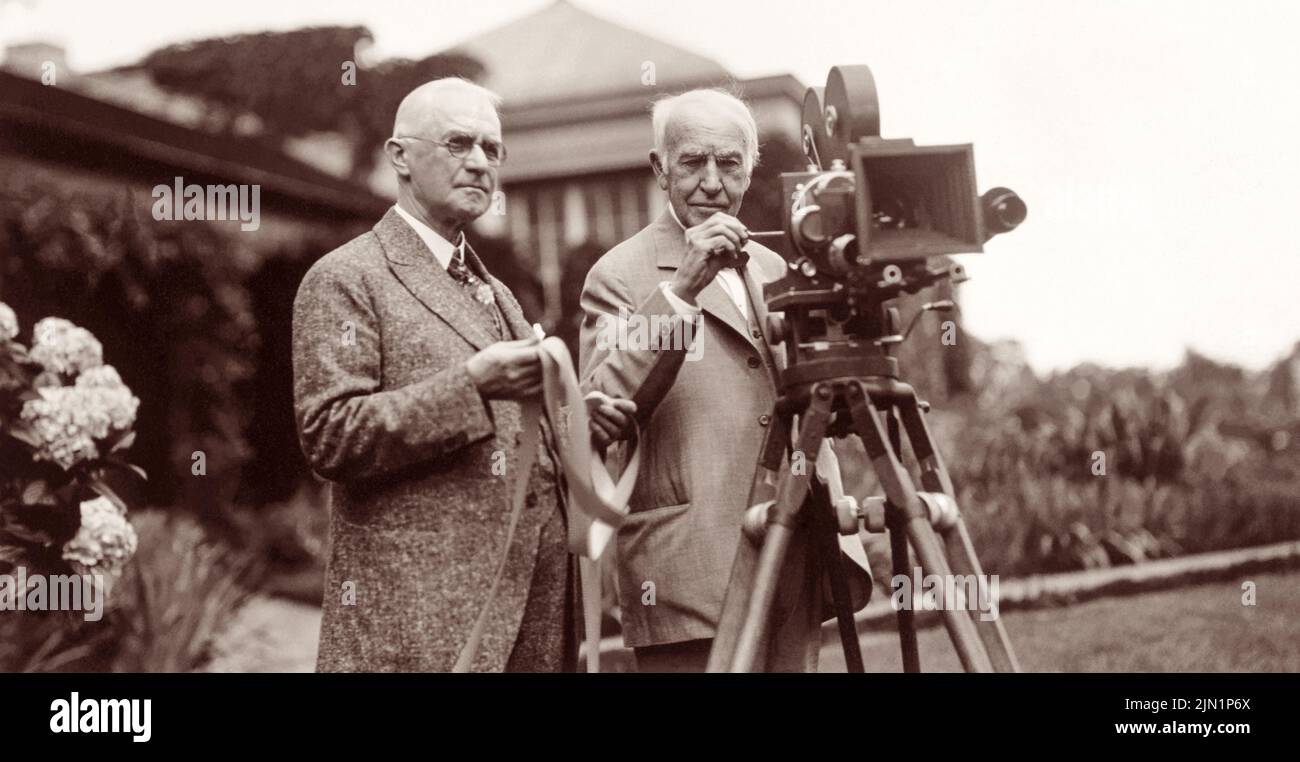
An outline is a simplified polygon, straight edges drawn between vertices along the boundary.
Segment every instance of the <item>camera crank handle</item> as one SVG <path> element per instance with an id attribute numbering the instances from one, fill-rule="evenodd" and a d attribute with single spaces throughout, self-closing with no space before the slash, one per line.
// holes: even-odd
<path id="1" fill-rule="evenodd" d="M 956 303 L 950 299 L 937 300 L 939 301 L 924 303 L 911 320 L 907 329 L 899 340 L 900 342 L 906 339 L 910 334 L 917 324 L 921 316 L 929 311 L 948 312 L 958 309 Z"/>

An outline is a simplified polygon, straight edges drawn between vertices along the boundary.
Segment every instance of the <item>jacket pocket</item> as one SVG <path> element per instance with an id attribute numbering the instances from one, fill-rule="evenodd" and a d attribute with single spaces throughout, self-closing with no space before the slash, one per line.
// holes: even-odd
<path id="1" fill-rule="evenodd" d="M 624 521 L 624 525 L 635 523 L 645 524 L 669 516 L 683 513 L 690 508 L 690 503 L 679 503 L 681 504 L 666 505 L 640 510 L 634 510 L 630 512 Z"/>

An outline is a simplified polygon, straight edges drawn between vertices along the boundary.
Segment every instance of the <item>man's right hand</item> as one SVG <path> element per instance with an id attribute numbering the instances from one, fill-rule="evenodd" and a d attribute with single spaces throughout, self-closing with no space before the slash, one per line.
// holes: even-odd
<path id="1" fill-rule="evenodd" d="M 466 371 L 484 399 L 520 400 L 536 397 L 541 394 L 543 387 L 540 340 L 534 338 L 497 342 L 476 353 L 466 362 Z"/>
<path id="2" fill-rule="evenodd" d="M 688 303 L 694 304 L 699 293 L 712 282 L 719 271 L 733 262 L 747 240 L 748 230 L 739 220 L 723 212 L 717 212 L 704 222 L 685 231 L 687 252 L 670 285 L 674 293 Z"/>

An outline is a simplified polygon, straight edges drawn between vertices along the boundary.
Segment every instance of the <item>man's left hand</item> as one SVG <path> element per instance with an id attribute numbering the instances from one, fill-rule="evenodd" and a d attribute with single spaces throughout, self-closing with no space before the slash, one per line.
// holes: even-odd
<path id="1" fill-rule="evenodd" d="M 629 438 L 634 428 L 636 405 L 632 400 L 611 397 L 599 391 L 592 391 L 585 397 L 590 423 L 590 430 L 593 441 L 601 450 L 614 442 Z"/>

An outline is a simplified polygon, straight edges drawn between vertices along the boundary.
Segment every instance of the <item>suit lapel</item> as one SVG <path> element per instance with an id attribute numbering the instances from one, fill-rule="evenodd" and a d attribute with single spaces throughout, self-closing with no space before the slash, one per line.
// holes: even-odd
<path id="1" fill-rule="evenodd" d="M 652 238 L 656 251 L 656 264 L 660 269 L 675 270 L 681 266 L 686 252 L 686 247 L 683 230 L 666 207 L 654 224 Z M 729 327 L 744 339 L 750 342 L 748 326 L 743 316 L 715 278 L 702 290 L 697 299 L 702 310 Z"/>
<path id="2" fill-rule="evenodd" d="M 415 298 L 475 348 L 482 349 L 496 341 L 485 324 L 482 309 L 445 271 L 412 228 L 391 208 L 374 229 L 383 249 L 391 272 Z"/>
<path id="3" fill-rule="evenodd" d="M 467 240 L 464 247 L 467 266 L 476 274 L 492 287 L 497 308 L 504 319 L 505 339 L 519 339 L 531 337 L 533 333 L 531 325 L 523 314 L 522 309 L 504 284 L 489 273 Z"/>
<path id="4" fill-rule="evenodd" d="M 756 324 L 766 340 L 768 310 L 762 289 L 766 284 L 774 282 L 784 276 L 787 268 L 785 261 L 780 255 L 764 248 L 762 256 L 756 255 L 754 247 L 758 245 L 751 242 L 745 249 L 751 255 L 748 264 L 742 272 L 745 286 L 754 310 Z"/>
<path id="5" fill-rule="evenodd" d="M 780 387 L 780 380 L 777 374 L 785 368 L 784 353 L 767 342 L 767 317 L 769 313 L 763 295 L 763 285 L 778 279 L 783 273 L 782 269 L 768 272 L 752 254 L 748 265 L 742 272 L 746 289 L 749 295 L 755 318 L 755 323 L 762 336 L 754 343 L 763 345 L 773 361 L 773 380 L 775 386 Z"/>
<path id="6" fill-rule="evenodd" d="M 742 270 L 742 275 L 745 287 L 749 296 L 751 306 L 754 311 L 755 322 L 761 332 L 766 335 L 766 319 L 768 313 L 762 292 L 762 285 L 768 281 L 759 279 L 756 265 L 752 263 Z"/>
<path id="7" fill-rule="evenodd" d="M 698 295 L 697 300 L 702 309 L 732 328 L 739 335 L 750 342 L 749 329 L 744 317 L 739 311 L 736 305 L 721 286 L 716 278 Z"/>

